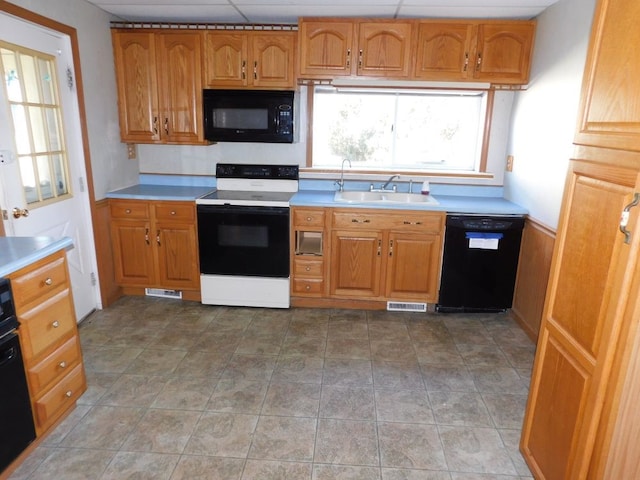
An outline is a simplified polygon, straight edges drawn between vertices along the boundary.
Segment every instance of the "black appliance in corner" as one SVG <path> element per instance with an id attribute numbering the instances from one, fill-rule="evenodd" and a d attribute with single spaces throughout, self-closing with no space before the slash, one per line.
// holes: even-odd
<path id="1" fill-rule="evenodd" d="M 204 89 L 203 97 L 204 138 L 213 142 L 251 142 L 274 143 L 292 143 L 294 132 L 294 91 L 254 90 L 228 90 Z"/>
<path id="2" fill-rule="evenodd" d="M 440 292 L 436 312 L 501 312 L 511 307 L 513 298 L 524 220 L 523 216 L 499 216 L 447 215 Z"/>
<path id="3" fill-rule="evenodd" d="M 16 331 L 18 324 L 16 317 L 9 280 L 0 278 L 0 392 L 0 416 L 3 425 L 0 434 L 0 473 L 14 461 L 36 437 L 32 413 L 23 362 L 19 341 Z"/>

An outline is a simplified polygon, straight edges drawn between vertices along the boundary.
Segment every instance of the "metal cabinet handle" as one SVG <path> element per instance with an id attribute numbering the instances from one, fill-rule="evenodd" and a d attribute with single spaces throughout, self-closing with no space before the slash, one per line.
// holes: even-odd
<path id="1" fill-rule="evenodd" d="M 466 72 L 468 68 L 469 60 L 469 56 L 468 52 L 465 52 L 465 58 L 463 66 L 463 71 Z"/>
<path id="2" fill-rule="evenodd" d="M 311 289 L 310 285 L 306 285 L 305 288 L 305 290 L 309 291 Z"/>
<path id="3" fill-rule="evenodd" d="M 44 284 L 48 286 L 51 286 L 53 283 L 53 281 L 51 277 L 48 277 L 44 280 Z"/>
<path id="4" fill-rule="evenodd" d="M 346 56 L 346 67 L 349 68 L 351 63 L 351 49 L 347 49 Z"/>
<path id="5" fill-rule="evenodd" d="M 156 239 L 157 245 L 159 246 L 161 245 L 160 236 L 160 230 L 157 230 Z"/>
<path id="6" fill-rule="evenodd" d="M 60 325 L 59 321 L 55 320 L 57 321 L 52 322 L 52 327 L 54 328 L 58 328 Z"/>
<path id="7" fill-rule="evenodd" d="M 156 115 L 153 120 L 153 131 L 156 136 L 158 133 L 158 118 Z"/>
<path id="8" fill-rule="evenodd" d="M 253 78 L 255 79 L 259 78 L 257 76 L 257 70 L 258 62 L 256 61 L 254 61 Z"/>
<path id="9" fill-rule="evenodd" d="M 130 214 L 132 213 L 131 209 L 127 208 L 125 211 L 125 214 Z"/>
<path id="10" fill-rule="evenodd" d="M 242 63 L 241 73 L 241 77 L 244 81 L 246 78 L 246 60 L 243 60 Z"/>
<path id="11" fill-rule="evenodd" d="M 482 61 L 482 54 L 481 52 L 477 54 L 476 69 L 477 72 L 480 68 Z"/>
<path id="12" fill-rule="evenodd" d="M 363 50 L 361 49 L 360 48 L 359 52 L 358 69 L 362 68 L 363 60 Z"/>
<path id="13" fill-rule="evenodd" d="M 178 213 L 176 211 L 172 211 L 171 210 L 170 215 L 174 216 Z"/>
<path id="14" fill-rule="evenodd" d="M 61 361 L 58 365 L 59 365 L 59 367 L 63 369 L 66 368 L 67 364 L 65 361 Z"/>
<path id="15" fill-rule="evenodd" d="M 311 269 L 309 266 L 306 266 L 305 269 L 305 271 L 309 272 Z"/>
<path id="16" fill-rule="evenodd" d="M 625 238 L 624 240 L 625 244 L 629 244 L 631 240 L 631 232 L 625 227 L 627 227 L 630 215 L 630 209 L 636 206 L 640 203 L 640 193 L 635 193 L 632 202 L 627 205 L 623 210 L 620 221 L 619 227 L 620 231 L 624 234 Z"/>
<path id="17" fill-rule="evenodd" d="M 389 243 L 389 257 L 392 257 L 393 255 L 393 240 L 390 240 Z"/>
<path id="18" fill-rule="evenodd" d="M 169 133 L 168 121 L 168 117 L 165 117 L 164 128 L 166 135 L 170 134 Z"/>
<path id="19" fill-rule="evenodd" d="M 377 256 L 381 256 L 381 252 L 382 240 L 378 240 L 378 243 Z"/>
<path id="20" fill-rule="evenodd" d="M 422 225 L 423 222 L 419 221 L 411 222 L 413 221 L 403 221 L 403 224 L 406 225 Z"/>
<path id="21" fill-rule="evenodd" d="M 72 396 L 72 391 L 70 390 L 68 390 L 65 394 L 66 397 L 69 398 Z"/>
<path id="22" fill-rule="evenodd" d="M 312 219 L 312 217 L 307 217 L 306 219 L 309 223 Z"/>
<path id="23" fill-rule="evenodd" d="M 149 228 L 146 228 L 145 231 L 145 241 L 147 245 L 150 245 L 149 230 Z"/>
<path id="24" fill-rule="evenodd" d="M 370 219 L 366 219 L 360 220 L 355 218 L 351 220 L 353 224 L 354 223 L 370 223 L 371 221 Z"/>

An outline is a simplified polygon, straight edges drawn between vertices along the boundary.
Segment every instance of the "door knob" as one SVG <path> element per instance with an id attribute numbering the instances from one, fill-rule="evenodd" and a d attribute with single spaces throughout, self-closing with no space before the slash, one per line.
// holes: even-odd
<path id="1" fill-rule="evenodd" d="M 27 209 L 21 209 L 17 207 L 14 207 L 12 211 L 14 218 L 27 217 L 29 216 L 29 210 Z"/>

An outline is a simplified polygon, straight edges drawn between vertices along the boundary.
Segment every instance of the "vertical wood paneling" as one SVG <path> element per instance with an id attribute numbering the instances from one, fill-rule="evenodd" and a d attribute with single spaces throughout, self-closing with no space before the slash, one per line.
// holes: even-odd
<path id="1" fill-rule="evenodd" d="M 107 307 L 118 299 L 122 294 L 120 287 L 116 284 L 110 230 L 110 216 L 109 203 L 106 198 L 95 203 L 93 221 L 95 236 L 95 242 L 98 265 L 101 298 L 103 308 Z"/>
<path id="2" fill-rule="evenodd" d="M 528 218 L 524 228 L 512 310 L 512 314 L 532 340 L 536 341 L 539 332 L 550 269 L 555 237 L 555 232 L 533 219 Z"/>

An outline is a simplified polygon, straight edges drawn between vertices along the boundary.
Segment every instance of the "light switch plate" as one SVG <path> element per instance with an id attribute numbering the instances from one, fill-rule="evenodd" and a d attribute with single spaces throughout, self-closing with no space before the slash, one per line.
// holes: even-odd
<path id="1" fill-rule="evenodd" d="M 508 155 L 507 158 L 506 167 L 506 171 L 508 172 L 512 172 L 513 170 L 514 155 Z"/>
<path id="2" fill-rule="evenodd" d="M 13 155 L 11 151 L 9 150 L 0 150 L 0 164 L 8 164 L 12 162 L 13 160 Z"/>

